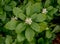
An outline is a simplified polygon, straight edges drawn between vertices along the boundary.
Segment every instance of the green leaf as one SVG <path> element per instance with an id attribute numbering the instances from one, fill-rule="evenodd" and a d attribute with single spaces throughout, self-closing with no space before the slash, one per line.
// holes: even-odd
<path id="1" fill-rule="evenodd" d="M 3 14 L 3 8 L 0 8 L 0 14 Z"/>
<path id="2" fill-rule="evenodd" d="M 14 7 L 13 10 L 14 15 L 16 16 L 21 13 L 23 13 L 23 12 L 20 8 L 16 7 Z"/>
<path id="3" fill-rule="evenodd" d="M 23 12 L 20 8 L 16 7 L 12 9 L 14 10 L 13 11 L 14 15 L 22 20 L 25 20 L 25 16 L 26 17 L 23 13 Z"/>
<path id="4" fill-rule="evenodd" d="M 4 8 L 5 11 L 12 11 L 12 10 L 11 6 L 7 5 L 5 5 Z"/>
<path id="5" fill-rule="evenodd" d="M 42 5 L 41 3 L 36 3 L 32 5 L 32 7 L 31 12 L 36 13 L 40 13 L 40 12 L 42 8 L 41 4 Z"/>
<path id="6" fill-rule="evenodd" d="M 53 9 L 53 6 L 48 6 L 50 7 L 47 7 L 48 12 L 49 11 Z"/>
<path id="7" fill-rule="evenodd" d="M 43 38 L 39 38 L 38 40 L 38 44 L 45 44 L 44 41 L 44 39 Z"/>
<path id="8" fill-rule="evenodd" d="M 12 44 L 12 37 L 11 36 L 7 36 L 5 42 L 5 44 Z"/>
<path id="9" fill-rule="evenodd" d="M 40 2 L 43 0 L 34 0 Z"/>
<path id="10" fill-rule="evenodd" d="M 0 44 L 4 44 L 5 40 L 5 37 L 2 37 L 0 34 Z"/>
<path id="11" fill-rule="evenodd" d="M 46 20 L 46 14 L 39 13 L 41 14 L 37 14 L 37 18 L 34 20 L 37 22 L 42 22 Z"/>
<path id="12" fill-rule="evenodd" d="M 31 25 L 31 28 L 37 32 L 40 32 L 40 27 L 38 23 L 33 22 Z"/>
<path id="13" fill-rule="evenodd" d="M 31 42 L 33 39 L 35 35 L 35 33 L 31 28 L 27 28 L 25 32 L 25 36 L 28 41 Z"/>
<path id="14" fill-rule="evenodd" d="M 32 20 L 35 20 L 37 17 L 37 13 L 36 13 L 32 15 L 31 16 Z"/>
<path id="15" fill-rule="evenodd" d="M 5 5 L 5 1 L 1 0 L 0 1 L 0 7 Z"/>
<path id="16" fill-rule="evenodd" d="M 6 12 L 2 13 L 1 11 L 0 19 L 3 21 L 7 20 L 6 19 Z"/>
<path id="17" fill-rule="evenodd" d="M 56 25 L 56 26 L 52 32 L 58 33 L 59 31 L 60 33 L 60 26 L 58 25 Z"/>
<path id="18" fill-rule="evenodd" d="M 60 6 L 60 0 L 57 0 L 57 2 Z"/>
<path id="19" fill-rule="evenodd" d="M 50 0 L 46 0 L 44 7 L 45 6 L 46 7 L 50 6 L 51 1 Z"/>
<path id="20" fill-rule="evenodd" d="M 45 31 L 47 27 L 47 22 L 41 22 L 40 25 L 40 32 Z"/>
<path id="21" fill-rule="evenodd" d="M 46 33 L 46 38 L 51 38 L 52 36 L 52 32 L 49 30 L 47 30 Z"/>
<path id="22" fill-rule="evenodd" d="M 12 2 L 9 4 L 12 8 L 16 6 L 18 4 L 14 1 L 10 1 Z"/>
<path id="23" fill-rule="evenodd" d="M 11 0 L 4 0 L 7 5 Z"/>
<path id="24" fill-rule="evenodd" d="M 15 28 L 18 22 L 14 19 L 10 19 L 12 20 L 10 21 L 6 24 L 5 25 L 4 27 L 7 29 L 11 30 L 15 30 Z"/>
<path id="25" fill-rule="evenodd" d="M 20 33 L 24 31 L 26 27 L 26 24 L 25 23 L 21 23 L 17 25 L 16 30 L 15 28 L 16 33 Z"/>
<path id="26" fill-rule="evenodd" d="M 18 13 L 18 18 L 22 19 L 20 20 L 25 20 L 26 16 L 22 13 L 20 13 L 19 15 Z"/>
<path id="27" fill-rule="evenodd" d="M 20 33 L 22 34 L 17 34 L 17 41 L 20 42 L 24 41 L 25 39 L 25 38 L 24 34 Z"/>
<path id="28" fill-rule="evenodd" d="M 32 14 L 31 7 L 32 6 L 30 1 L 27 5 L 26 10 L 27 17 L 28 16 Z"/>
<path id="29" fill-rule="evenodd" d="M 47 13 L 52 16 L 54 15 L 52 14 L 54 14 L 59 10 L 57 8 L 53 8 L 52 10 Z"/>

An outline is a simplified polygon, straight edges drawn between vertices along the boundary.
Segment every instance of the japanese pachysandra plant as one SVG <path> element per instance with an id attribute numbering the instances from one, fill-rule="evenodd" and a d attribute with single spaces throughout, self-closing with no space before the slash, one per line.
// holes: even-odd
<path id="1" fill-rule="evenodd" d="M 5 28 L 10 30 L 14 30 L 17 35 L 16 40 L 15 38 L 16 41 L 14 42 L 22 42 L 26 40 L 30 43 L 34 43 L 33 42 L 35 43 L 35 36 L 40 33 L 46 30 L 47 30 L 46 35 L 47 38 L 49 38 L 53 35 L 50 34 L 52 34 L 49 29 L 47 23 L 48 25 L 48 23 L 52 18 L 53 20 L 53 14 L 56 13 L 57 9 L 51 6 L 48 6 L 47 8 L 46 3 L 43 9 L 42 3 L 38 2 L 32 3 L 31 1 L 29 2 L 25 5 L 23 5 L 19 7 L 14 7 L 13 10 L 14 17 L 10 19 L 12 20 L 10 21 L 4 26 Z"/>

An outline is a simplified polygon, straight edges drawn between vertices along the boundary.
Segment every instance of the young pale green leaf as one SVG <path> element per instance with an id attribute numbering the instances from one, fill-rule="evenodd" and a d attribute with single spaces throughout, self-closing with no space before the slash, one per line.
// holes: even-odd
<path id="1" fill-rule="evenodd" d="M 31 42 L 33 40 L 35 33 L 31 28 L 27 28 L 25 32 L 25 36 L 28 41 Z"/>
<path id="2" fill-rule="evenodd" d="M 40 27 L 38 23 L 33 22 L 31 25 L 31 28 L 37 32 L 40 32 Z"/>
<path id="3" fill-rule="evenodd" d="M 23 12 L 20 8 L 16 7 L 12 9 L 14 10 L 13 11 L 14 15 L 22 20 L 25 20 L 25 16 L 26 17 L 23 13 Z"/>
<path id="4" fill-rule="evenodd" d="M 34 20 L 37 22 L 42 22 L 46 20 L 46 14 L 39 13 L 41 14 L 37 14 L 37 18 Z"/>
<path id="5" fill-rule="evenodd" d="M 6 24 L 5 25 L 4 27 L 7 29 L 11 30 L 15 30 L 15 28 L 18 22 L 14 19 L 10 19 L 12 20 L 10 21 Z"/>
<path id="6" fill-rule="evenodd" d="M 38 40 L 38 44 L 45 44 L 44 41 L 44 39 L 43 38 L 39 38 Z"/>
<path id="7" fill-rule="evenodd" d="M 25 36 L 21 33 L 22 34 L 18 34 L 17 37 L 17 41 L 20 42 L 21 42 L 25 40 Z"/>
<path id="8" fill-rule="evenodd" d="M 45 31 L 47 27 L 47 23 L 45 22 L 41 22 L 40 25 L 40 32 L 44 31 L 44 29 Z"/>
<path id="9" fill-rule="evenodd" d="M 31 12 L 35 13 L 39 13 L 41 11 L 42 7 L 41 5 L 43 4 L 40 3 L 36 3 L 32 5 L 32 7 Z"/>
<path id="10" fill-rule="evenodd" d="M 57 0 L 57 2 L 60 6 L 60 0 Z"/>
<path id="11" fill-rule="evenodd" d="M 5 42 L 5 44 L 11 44 L 12 42 L 12 37 L 11 36 L 7 36 Z"/>
<path id="12" fill-rule="evenodd" d="M 51 38 L 52 36 L 52 32 L 49 30 L 47 30 L 46 33 L 46 38 Z"/>
<path id="13" fill-rule="evenodd" d="M 25 23 L 21 23 L 17 25 L 16 30 L 15 28 L 16 33 L 20 33 L 24 31 L 26 27 Z"/>
<path id="14" fill-rule="evenodd" d="M 50 0 L 46 0 L 44 7 L 45 6 L 46 7 L 50 6 L 51 1 Z"/>

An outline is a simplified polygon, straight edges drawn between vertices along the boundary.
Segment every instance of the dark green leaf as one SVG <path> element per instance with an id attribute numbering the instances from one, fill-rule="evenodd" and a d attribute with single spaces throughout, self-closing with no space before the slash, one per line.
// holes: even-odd
<path id="1" fill-rule="evenodd" d="M 44 39 L 43 38 L 39 38 L 38 40 L 38 44 L 45 44 L 44 41 Z"/>

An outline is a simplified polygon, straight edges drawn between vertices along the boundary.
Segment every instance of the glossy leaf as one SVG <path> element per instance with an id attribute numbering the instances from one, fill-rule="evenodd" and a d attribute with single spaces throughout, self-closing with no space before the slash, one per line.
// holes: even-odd
<path id="1" fill-rule="evenodd" d="M 22 34 L 18 34 L 17 37 L 17 41 L 20 42 L 24 41 L 25 40 L 25 36 Z"/>
<path id="2" fill-rule="evenodd" d="M 60 6 L 60 0 L 57 0 L 57 2 Z"/>
<path id="3" fill-rule="evenodd" d="M 41 3 L 36 3 L 32 5 L 32 7 L 31 12 L 35 13 L 39 13 L 40 12 L 42 8 Z"/>
<path id="4" fill-rule="evenodd" d="M 28 41 L 31 42 L 33 39 L 35 35 L 35 33 L 31 28 L 27 28 L 25 32 L 25 36 Z"/>
<path id="5" fill-rule="evenodd" d="M 15 30 L 16 33 L 20 33 L 24 31 L 26 27 L 25 23 L 22 23 L 18 24 Z"/>
<path id="6" fill-rule="evenodd" d="M 52 14 L 54 14 L 59 10 L 57 8 L 53 8 L 50 12 L 47 13 L 52 16 L 54 15 Z"/>
<path id="7" fill-rule="evenodd" d="M 7 5 L 5 5 L 4 8 L 5 11 L 12 11 L 12 10 L 11 6 Z"/>
<path id="8" fill-rule="evenodd" d="M 33 22 L 31 25 L 31 28 L 37 32 L 40 32 L 40 27 L 38 23 Z"/>
<path id="9" fill-rule="evenodd" d="M 38 40 L 38 44 L 45 44 L 44 41 L 44 39 L 43 38 L 39 38 Z"/>
<path id="10" fill-rule="evenodd" d="M 7 29 L 11 30 L 15 30 L 15 28 L 18 22 L 14 19 L 12 19 L 12 20 L 7 23 L 6 23 L 4 27 Z"/>
<path id="11" fill-rule="evenodd" d="M 52 32 L 56 33 L 60 32 L 60 26 L 58 25 L 56 25 L 56 26 Z"/>
<path id="12" fill-rule="evenodd" d="M 52 32 L 49 30 L 47 30 L 46 33 L 46 38 L 51 38 L 52 36 Z"/>
<path id="13" fill-rule="evenodd" d="M 5 42 L 5 44 L 11 44 L 12 42 L 12 37 L 11 36 L 7 36 Z"/>
<path id="14" fill-rule="evenodd" d="M 38 14 L 37 13 L 37 18 L 34 20 L 37 22 L 42 22 L 46 20 L 46 14 L 40 14 L 42 13 Z"/>
<path id="15" fill-rule="evenodd" d="M 30 1 L 27 5 L 26 10 L 27 17 L 28 16 L 32 14 L 31 10 L 31 6 L 32 6 Z"/>
<path id="16" fill-rule="evenodd" d="M 7 20 L 6 19 L 6 12 L 2 13 L 1 11 L 0 19 L 3 21 Z"/>
<path id="17" fill-rule="evenodd" d="M 32 20 L 35 20 L 37 17 L 37 13 L 36 13 L 32 15 L 31 16 Z"/>
<path id="18" fill-rule="evenodd" d="M 14 15 L 22 20 L 25 20 L 25 16 L 26 17 L 23 13 L 23 12 L 20 8 L 16 7 L 12 9 L 14 10 L 13 11 Z"/>
<path id="19" fill-rule="evenodd" d="M 10 1 L 12 2 L 9 4 L 12 8 L 16 6 L 18 4 L 14 1 Z"/>
<path id="20" fill-rule="evenodd" d="M 43 6 L 48 7 L 50 5 L 51 1 L 50 0 L 46 0 L 45 5 Z"/>
<path id="21" fill-rule="evenodd" d="M 40 30 L 41 28 L 40 32 L 41 32 L 45 31 L 47 27 L 47 23 L 45 22 L 41 22 L 40 25 Z"/>

